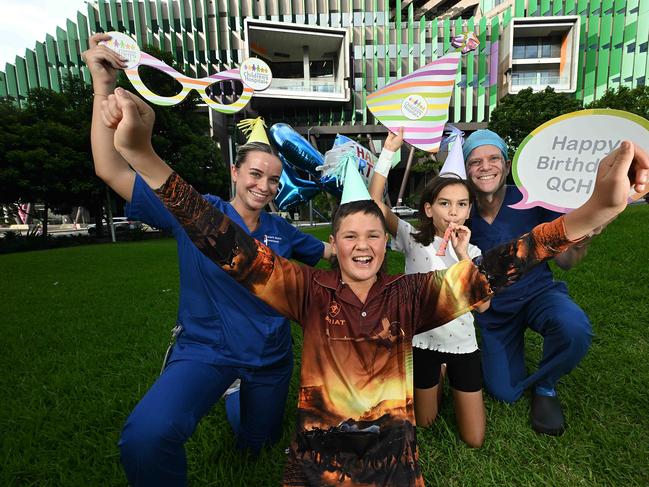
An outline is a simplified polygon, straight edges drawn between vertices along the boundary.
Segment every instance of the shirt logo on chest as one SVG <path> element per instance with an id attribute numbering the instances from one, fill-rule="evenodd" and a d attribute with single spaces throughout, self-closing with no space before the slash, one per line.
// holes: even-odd
<path id="1" fill-rule="evenodd" d="M 333 318 L 340 312 L 340 305 L 335 301 L 331 301 L 329 305 L 328 311 L 328 315 Z"/>

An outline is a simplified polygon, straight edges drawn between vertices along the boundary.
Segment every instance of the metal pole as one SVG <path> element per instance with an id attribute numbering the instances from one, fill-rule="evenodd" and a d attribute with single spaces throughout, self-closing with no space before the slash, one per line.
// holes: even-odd
<path id="1" fill-rule="evenodd" d="M 398 196 L 396 205 L 402 205 L 402 200 L 406 185 L 409 175 L 414 155 L 414 148 L 415 147 L 411 146 L 409 154 L 407 161 L 405 170 L 400 189 Z"/>
<path id="2" fill-rule="evenodd" d="M 318 148 L 317 141 L 316 137 L 314 135 L 310 134 L 310 131 L 312 127 L 311 127 L 307 130 L 308 134 L 309 141 L 316 150 L 320 150 Z M 313 217 L 313 203 L 311 198 L 309 201 L 309 212 L 310 226 L 314 226 Z M 312 181 L 311 177 L 311 173 L 307 176 L 309 177 L 309 181 Z"/>
<path id="3" fill-rule="evenodd" d="M 112 208 L 109 188 L 106 186 L 107 211 L 107 220 L 111 235 L 111 242 L 116 243 L 115 230 L 113 225 Z"/>

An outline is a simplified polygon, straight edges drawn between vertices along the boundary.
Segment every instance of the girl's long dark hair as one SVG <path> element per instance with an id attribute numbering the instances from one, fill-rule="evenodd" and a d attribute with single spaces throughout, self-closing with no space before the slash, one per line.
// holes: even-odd
<path id="1" fill-rule="evenodd" d="M 464 186 L 467 190 L 470 203 L 473 204 L 475 200 L 475 194 L 466 181 L 457 177 L 453 177 L 437 176 L 425 187 L 420 199 L 418 216 L 419 220 L 416 226 L 417 232 L 412 234 L 415 241 L 425 246 L 431 245 L 437 232 L 433 222 L 432 218 L 428 218 L 425 212 L 425 204 L 428 203 L 432 205 L 443 188 L 456 184 Z"/>

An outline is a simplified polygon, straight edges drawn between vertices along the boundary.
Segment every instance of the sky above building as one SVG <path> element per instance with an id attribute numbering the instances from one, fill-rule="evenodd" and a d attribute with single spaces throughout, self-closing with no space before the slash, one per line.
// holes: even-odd
<path id="1" fill-rule="evenodd" d="M 33 49 L 37 41 L 44 42 L 47 34 L 55 35 L 57 25 L 66 30 L 66 19 L 70 19 L 76 24 L 77 11 L 81 10 L 85 14 L 87 9 L 85 0 L 2 0 L 0 4 L 1 8 L 0 23 L 0 71 L 4 71 L 6 62 L 14 64 L 16 55 L 24 57 L 26 48 Z"/>

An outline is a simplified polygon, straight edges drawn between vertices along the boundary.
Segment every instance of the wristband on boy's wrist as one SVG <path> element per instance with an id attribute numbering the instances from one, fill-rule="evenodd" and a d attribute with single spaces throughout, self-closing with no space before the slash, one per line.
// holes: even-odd
<path id="1" fill-rule="evenodd" d="M 392 166 L 392 162 L 395 154 L 395 152 L 385 148 L 384 147 L 378 159 L 374 169 L 375 172 L 387 178 L 390 170 Z"/>

